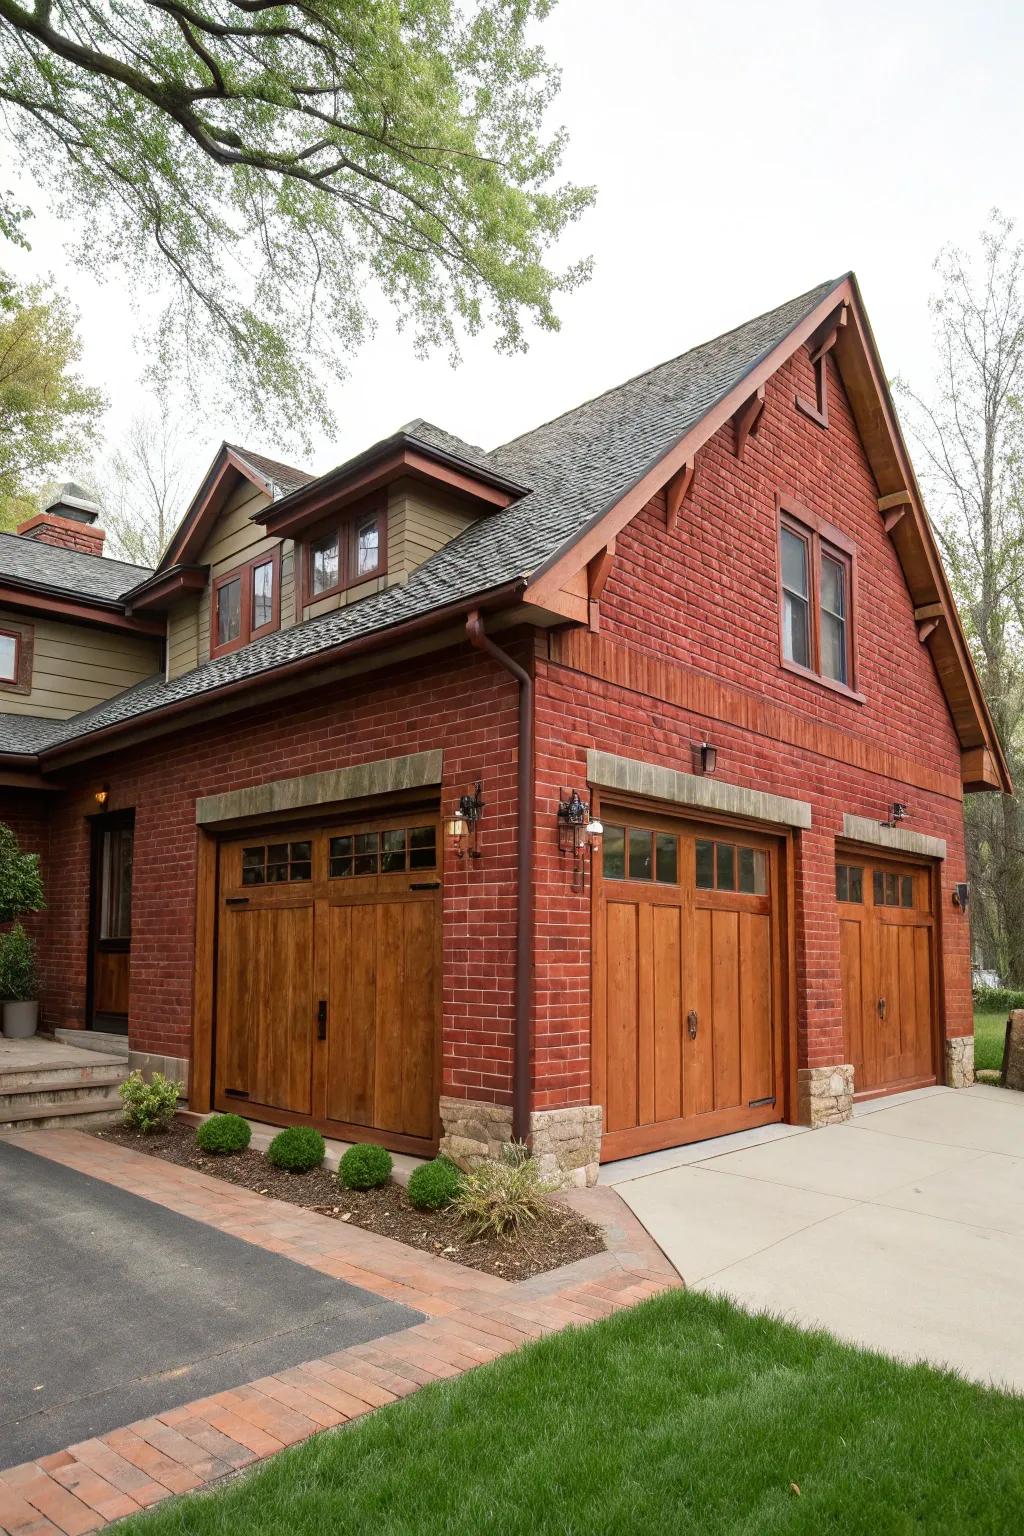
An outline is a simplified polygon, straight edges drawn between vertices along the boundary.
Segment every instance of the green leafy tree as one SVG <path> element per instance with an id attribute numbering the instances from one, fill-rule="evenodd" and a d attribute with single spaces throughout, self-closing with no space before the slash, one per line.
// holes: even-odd
<path id="1" fill-rule="evenodd" d="M 555 298 L 587 275 L 586 261 L 558 270 L 548 263 L 552 244 L 592 201 L 592 191 L 556 180 L 566 137 L 545 122 L 560 82 L 532 34 L 553 0 L 304 0 L 286 5 L 260 0 L 49 0 L 0 0 L 0 101 L 7 103 L 6 126 L 32 175 L 83 233 L 81 254 L 90 266 L 172 278 L 173 293 L 157 337 L 159 362 L 202 389 L 212 376 L 248 416 L 306 438 L 311 423 L 330 424 L 327 391 L 312 362 L 337 379 L 342 361 L 372 330 L 371 292 L 383 292 L 422 348 L 458 353 L 459 335 L 492 328 L 500 348 L 522 349 L 525 322 L 556 327 Z M 19 210 L 8 205 L 5 222 L 20 233 Z"/>
<path id="2" fill-rule="evenodd" d="M 19 287 L 0 274 L 0 528 L 9 528 L 38 509 L 31 485 L 86 450 L 95 438 L 104 403 L 101 393 L 86 386 L 75 369 L 81 351 L 73 311 L 65 298 L 40 284 Z"/>
<path id="3" fill-rule="evenodd" d="M 5 823 L 0 823 L 0 922 L 8 922 L 22 915 L 42 910 L 45 905 L 44 889 L 37 854 L 22 852 L 14 830 Z"/>

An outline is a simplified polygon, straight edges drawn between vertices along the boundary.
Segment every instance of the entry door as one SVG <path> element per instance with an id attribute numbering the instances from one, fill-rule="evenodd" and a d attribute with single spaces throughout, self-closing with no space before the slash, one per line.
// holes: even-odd
<path id="1" fill-rule="evenodd" d="M 839 856 L 836 872 L 846 1053 L 854 1068 L 855 1091 L 860 1094 L 935 1082 L 936 993 L 931 871 L 926 867 L 863 860 L 850 852 Z"/>
<path id="2" fill-rule="evenodd" d="M 438 828 L 435 816 L 415 814 L 353 825 L 266 831 L 221 845 L 220 865 L 215 1096 L 218 1109 L 252 1110 L 283 1122 L 307 1120 L 347 1139 L 364 1135 L 410 1151 L 428 1151 L 436 1139 L 441 923 Z"/>
<path id="3" fill-rule="evenodd" d="M 92 871 L 90 917 L 90 1003 L 88 1023 L 94 1029 L 126 1033 L 128 1025 L 131 949 L 131 920 L 134 812 L 114 812 L 94 818 L 92 826 Z"/>
<path id="4" fill-rule="evenodd" d="M 671 821 L 617 813 L 606 808 L 601 871 L 595 889 L 595 943 L 593 1068 L 595 1096 L 605 1109 L 604 1158 L 617 1158 L 766 1123 L 782 1117 L 778 940 L 775 917 L 778 864 L 777 844 L 755 834 L 707 830 Z"/>

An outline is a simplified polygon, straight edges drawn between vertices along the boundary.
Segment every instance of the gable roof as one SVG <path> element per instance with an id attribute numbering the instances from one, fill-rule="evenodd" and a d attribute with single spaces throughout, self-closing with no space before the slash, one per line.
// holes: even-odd
<path id="1" fill-rule="evenodd" d="M 288 494 L 316 478 L 306 471 L 289 466 L 255 452 L 224 442 L 218 450 L 200 486 L 171 537 L 156 569 L 160 574 L 172 567 L 188 565 L 196 560 L 223 506 L 240 479 L 248 480 L 254 487 L 272 500 Z"/>
<path id="2" fill-rule="evenodd" d="M 882 494 L 905 490 L 914 512 L 894 541 L 916 602 L 936 602 L 947 619 L 929 642 L 965 750 L 976 747 L 990 754 L 1003 788 L 1010 781 L 920 499 L 854 278 L 847 273 L 604 393 L 489 452 L 480 449 L 418 417 L 395 437 L 518 488 L 518 499 L 476 522 L 411 573 L 407 583 L 264 638 L 171 681 L 156 678 L 66 721 L 48 722 L 48 735 L 26 748 L 22 717 L 0 717 L 0 752 L 49 751 L 207 699 L 211 701 L 271 674 L 294 670 L 367 644 L 372 636 L 383 646 L 399 630 L 433 616 L 439 624 L 454 611 L 518 594 L 542 607 L 566 577 L 586 564 L 784 361 L 844 304 L 855 314 L 836 353 L 872 464 Z M 161 563 L 161 572 L 186 560 L 207 525 L 212 488 L 229 469 L 272 491 L 288 474 L 300 480 L 273 508 L 299 495 L 314 477 L 225 443 Z M 341 469 L 372 455 L 380 444 Z"/>
<path id="3" fill-rule="evenodd" d="M 10 584 L 57 593 L 82 601 L 91 599 L 110 604 L 118 604 L 126 592 L 152 574 L 151 569 L 9 533 L 0 533 L 0 584 Z"/>
<path id="4" fill-rule="evenodd" d="M 289 466 L 238 445 L 224 444 L 227 448 L 252 469 L 273 496 L 284 495 L 318 478 L 309 472 Z"/>

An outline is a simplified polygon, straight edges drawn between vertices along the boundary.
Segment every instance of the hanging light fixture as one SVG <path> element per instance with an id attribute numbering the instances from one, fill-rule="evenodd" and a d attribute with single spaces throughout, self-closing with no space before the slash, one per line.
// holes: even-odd
<path id="1" fill-rule="evenodd" d="M 586 854 L 592 854 L 597 839 L 603 834 L 603 826 L 599 819 L 590 815 L 589 804 L 580 797 L 578 791 L 562 789 L 557 815 L 559 849 L 561 854 L 571 854 L 573 862 L 572 889 L 577 895 L 585 890 L 586 865 Z"/>
<path id="2" fill-rule="evenodd" d="M 456 857 L 465 858 L 469 842 L 468 854 L 471 859 L 477 859 L 482 856 L 479 849 L 477 827 L 484 805 L 482 797 L 482 783 L 478 780 L 474 790 L 465 792 L 460 796 L 453 814 L 446 820 L 445 829 Z"/>

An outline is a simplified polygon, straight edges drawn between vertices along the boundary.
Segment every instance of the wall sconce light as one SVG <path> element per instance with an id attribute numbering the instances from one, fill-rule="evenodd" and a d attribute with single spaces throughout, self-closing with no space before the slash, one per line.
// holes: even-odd
<path id="1" fill-rule="evenodd" d="M 109 800 L 109 787 L 103 784 L 94 794 L 94 800 L 101 810 L 105 810 Z"/>
<path id="2" fill-rule="evenodd" d="M 713 774 L 717 766 L 717 749 L 709 743 L 705 735 L 699 747 L 699 754 L 700 770 L 702 774 Z"/>
<path id="3" fill-rule="evenodd" d="M 445 823 L 446 834 L 450 838 L 455 856 L 461 859 L 465 857 L 467 841 L 472 841 L 467 853 L 472 860 L 482 857 L 478 845 L 478 824 L 484 805 L 482 797 L 482 783 L 478 781 L 473 792 L 461 794 L 454 812 Z"/>
<path id="4" fill-rule="evenodd" d="M 970 889 L 968 882 L 958 882 L 954 887 L 952 895 L 953 905 L 959 909 L 962 914 L 966 914 L 969 905 Z"/>
<path id="5" fill-rule="evenodd" d="M 908 808 L 905 804 L 898 802 L 894 802 L 891 807 L 889 819 L 881 822 L 880 826 L 892 829 L 896 828 L 902 820 L 908 818 L 909 814 Z"/>
<path id="6" fill-rule="evenodd" d="M 572 853 L 573 863 L 572 890 L 579 895 L 585 888 L 586 864 L 586 853 L 592 855 L 596 841 L 603 833 L 603 825 L 597 818 L 591 816 L 588 803 L 581 798 L 575 789 L 570 791 L 562 789 L 557 813 L 559 850 L 561 854 Z"/>

